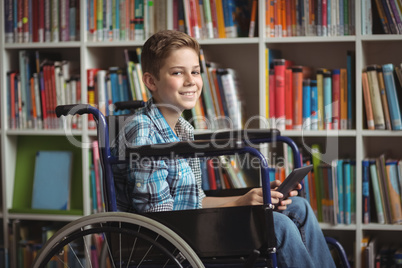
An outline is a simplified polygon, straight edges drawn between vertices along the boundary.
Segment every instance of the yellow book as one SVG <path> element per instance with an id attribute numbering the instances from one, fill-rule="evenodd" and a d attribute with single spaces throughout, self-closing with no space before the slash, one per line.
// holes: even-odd
<path id="1" fill-rule="evenodd" d="M 219 38 L 226 38 L 225 25 L 224 20 L 224 16 L 223 9 L 222 0 L 216 0 L 216 6 L 218 25 L 218 30 Z"/>

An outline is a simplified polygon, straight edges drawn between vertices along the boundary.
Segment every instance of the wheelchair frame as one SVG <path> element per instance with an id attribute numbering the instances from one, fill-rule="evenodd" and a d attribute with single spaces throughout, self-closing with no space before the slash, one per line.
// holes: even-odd
<path id="1" fill-rule="evenodd" d="M 273 227 L 273 206 L 271 202 L 270 185 L 268 163 L 264 155 L 257 149 L 249 145 L 276 142 L 282 142 L 288 144 L 293 151 L 294 163 L 295 168 L 302 166 L 298 148 L 294 141 L 287 137 L 281 136 L 278 130 L 246 130 L 241 131 L 220 131 L 214 133 L 214 144 L 211 143 L 210 134 L 201 134 L 199 138 L 191 142 L 182 142 L 172 143 L 167 150 L 165 145 L 147 145 L 126 149 L 126 156 L 133 152 L 142 157 L 150 156 L 155 157 L 170 157 L 172 150 L 177 157 L 187 158 L 196 157 L 208 157 L 221 155 L 248 154 L 259 158 L 264 203 L 263 208 L 265 219 Z M 173 242 L 180 249 L 184 248 L 190 252 L 185 258 L 189 260 L 191 267 L 203 267 L 198 258 L 192 258 L 196 253 L 186 243 L 183 239 L 168 228 L 161 227 L 160 219 L 153 217 L 135 216 L 131 213 L 125 213 L 117 212 L 116 196 L 113 178 L 112 165 L 127 163 L 126 159 L 119 159 L 111 154 L 109 138 L 109 129 L 105 116 L 97 109 L 87 104 L 57 106 L 56 111 L 57 116 L 92 114 L 97 123 L 97 132 L 101 163 L 104 174 L 103 186 L 106 210 L 101 216 L 113 219 L 119 217 L 129 221 L 144 221 L 164 230 Z M 77 227 L 81 225 L 96 224 L 100 214 L 94 214 L 70 223 L 55 234 L 44 246 L 44 251 L 51 250 L 62 240 Z M 277 268 L 276 253 L 276 240 L 274 231 L 272 227 L 266 234 L 268 243 L 266 250 L 271 260 L 267 264 Z M 341 245 L 334 239 L 326 239 L 329 243 L 333 244 L 340 253 L 343 264 L 348 267 L 345 253 Z M 253 251 L 245 262 L 243 267 L 252 267 L 259 254 Z M 128 102 L 130 108 L 143 106 L 143 102 Z M 40 267 L 42 260 L 39 255 L 36 259 L 33 267 Z M 196 151 L 193 144 L 199 145 Z M 220 147 L 214 147 L 217 143 Z"/>

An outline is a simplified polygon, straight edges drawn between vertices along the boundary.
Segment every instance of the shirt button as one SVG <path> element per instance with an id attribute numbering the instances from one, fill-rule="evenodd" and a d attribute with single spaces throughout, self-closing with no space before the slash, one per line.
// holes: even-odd
<path id="1" fill-rule="evenodd" d="M 180 177 L 182 174 L 181 170 L 178 174 Z"/>
<path id="2" fill-rule="evenodd" d="M 141 187 L 141 183 L 137 183 L 136 185 L 137 187 Z"/>

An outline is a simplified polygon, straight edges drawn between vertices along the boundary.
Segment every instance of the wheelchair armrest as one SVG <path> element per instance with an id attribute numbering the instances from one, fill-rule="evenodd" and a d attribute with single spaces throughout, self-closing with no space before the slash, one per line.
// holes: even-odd
<path id="1" fill-rule="evenodd" d="M 114 105 L 114 110 L 116 111 L 128 109 L 129 110 L 134 110 L 139 108 L 144 107 L 145 103 L 144 101 L 138 100 L 130 100 L 132 101 L 127 101 L 115 102 Z"/>
<path id="2" fill-rule="evenodd" d="M 204 140 L 225 139 L 232 139 L 248 141 L 259 139 L 276 138 L 274 137 L 280 136 L 280 131 L 277 129 L 239 129 L 237 130 L 221 130 L 210 132 L 203 133 L 199 133 L 194 136 L 195 140 Z"/>
<path id="3" fill-rule="evenodd" d="M 162 144 L 143 145 L 141 146 L 127 147 L 126 151 L 126 155 L 130 155 L 132 153 L 136 154 L 139 157 L 149 157 L 153 158 L 158 157 L 185 157 L 198 157 L 222 155 L 230 155 L 236 153 L 242 152 L 246 147 L 242 141 L 237 140 L 221 139 L 215 140 L 202 140 L 190 141 L 174 142 Z"/>

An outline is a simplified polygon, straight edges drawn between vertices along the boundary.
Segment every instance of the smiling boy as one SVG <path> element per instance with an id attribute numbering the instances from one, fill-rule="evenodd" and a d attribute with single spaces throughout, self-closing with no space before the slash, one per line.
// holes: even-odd
<path id="1" fill-rule="evenodd" d="M 200 72 L 199 57 L 199 42 L 182 32 L 166 30 L 157 33 L 150 37 L 145 43 L 142 50 L 141 61 L 143 73 L 143 82 L 152 94 L 152 98 L 147 102 L 145 107 L 136 111 L 132 120 L 125 126 L 124 133 L 118 137 L 127 146 L 134 146 L 165 143 L 181 141 L 189 141 L 194 139 L 193 128 L 181 115 L 183 111 L 193 108 L 201 94 L 203 84 Z M 116 184 L 117 204 L 121 211 L 149 212 L 231 206 L 256 205 L 263 205 L 262 188 L 256 188 L 251 190 L 243 196 L 227 197 L 206 197 L 201 187 L 201 172 L 198 158 L 191 159 L 178 159 L 154 161 L 153 159 L 142 159 L 131 166 L 118 166 L 119 170 L 114 170 Z M 272 204 L 277 204 L 280 212 L 274 212 L 274 220 L 278 249 L 278 261 L 281 267 L 335 267 L 324 238 L 314 214 L 306 200 L 296 196 L 298 191 L 292 191 L 289 198 L 278 203 L 283 194 L 276 191 L 271 190 Z M 273 190 L 279 185 L 280 181 L 274 181 L 271 185 Z"/>

